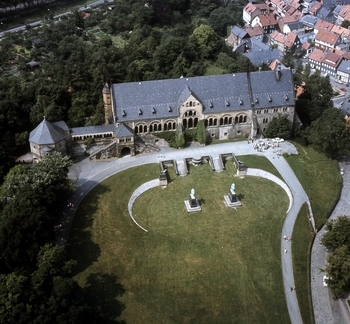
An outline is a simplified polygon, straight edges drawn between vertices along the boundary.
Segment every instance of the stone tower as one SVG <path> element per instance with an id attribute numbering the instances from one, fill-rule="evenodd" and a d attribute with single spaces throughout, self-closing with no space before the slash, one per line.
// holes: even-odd
<path id="1" fill-rule="evenodd" d="M 109 124 L 111 123 L 112 109 L 112 101 L 110 87 L 108 83 L 105 83 L 105 84 L 102 91 L 103 95 L 104 108 L 105 116 L 105 124 Z"/>

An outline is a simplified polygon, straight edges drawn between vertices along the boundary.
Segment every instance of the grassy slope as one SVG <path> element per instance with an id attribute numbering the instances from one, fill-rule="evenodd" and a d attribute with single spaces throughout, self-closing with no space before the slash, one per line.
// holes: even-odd
<path id="1" fill-rule="evenodd" d="M 310 147 L 305 147 L 295 144 L 299 150 L 299 155 L 286 156 L 287 161 L 294 171 L 310 199 L 317 228 L 320 229 L 329 216 L 339 198 L 341 192 L 342 182 L 337 161 L 327 159 L 323 154 L 319 153 Z M 293 232 L 293 264 L 296 283 L 298 300 L 304 323 L 313 323 L 311 294 L 310 289 L 310 255 L 313 236 L 308 219 L 308 214 L 307 209 L 304 205 L 298 216 Z"/>
<path id="2" fill-rule="evenodd" d="M 235 178 L 232 163 L 226 163 L 226 172 L 213 173 L 207 165 L 197 168 L 192 167 L 187 177 L 176 177 L 170 169 L 170 175 L 173 180 L 165 189 L 160 188 L 152 189 L 138 198 L 134 207 L 134 214 L 141 225 L 150 230 L 147 234 L 132 223 L 127 212 L 127 202 L 133 190 L 147 179 L 154 179 L 160 170 L 158 166 L 150 165 L 126 171 L 108 179 L 90 193 L 77 213 L 70 243 L 72 253 L 78 260 L 80 268 L 76 277 L 79 283 L 84 285 L 87 276 L 94 272 L 112 273 L 118 276 L 126 291 L 121 300 L 127 305 L 122 317 L 129 323 L 155 322 L 160 323 L 228 323 L 289 323 L 289 318 L 285 303 L 280 262 L 280 234 L 287 206 L 287 198 L 281 189 L 266 180 L 247 177 L 243 179 Z M 237 210 L 226 208 L 222 199 L 233 181 L 244 205 Z M 196 196 L 201 202 L 203 210 L 199 213 L 187 214 L 182 200 L 187 199 L 192 186 L 196 188 Z"/>

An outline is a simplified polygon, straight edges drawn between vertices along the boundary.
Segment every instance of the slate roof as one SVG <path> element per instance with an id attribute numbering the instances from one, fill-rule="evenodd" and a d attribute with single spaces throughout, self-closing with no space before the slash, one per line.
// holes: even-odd
<path id="1" fill-rule="evenodd" d="M 115 128 L 115 126 L 114 124 L 110 124 L 108 125 L 102 125 L 92 126 L 80 127 L 72 128 L 71 131 L 71 135 L 74 136 L 85 135 L 89 134 L 108 133 L 113 132 Z"/>
<path id="2" fill-rule="evenodd" d="M 350 74 L 350 61 L 344 60 L 343 59 L 337 69 L 339 71 L 345 73 Z"/>
<path id="3" fill-rule="evenodd" d="M 113 95 L 115 114 L 117 122 L 123 122 L 143 120 L 151 120 L 163 118 L 177 118 L 179 114 L 178 110 L 186 95 L 194 95 L 203 105 L 203 114 L 220 113 L 235 111 L 248 110 L 252 108 L 251 104 L 253 101 L 252 94 L 260 95 L 261 99 L 259 102 L 259 107 L 268 107 L 272 105 L 267 98 L 267 94 L 271 94 L 273 98 L 273 105 L 284 104 L 284 93 L 288 93 L 290 98 L 290 103 L 293 103 L 293 83 L 290 71 L 284 71 L 280 80 L 278 82 L 273 71 L 263 71 L 259 72 L 228 74 L 209 76 L 139 82 L 117 84 L 113 84 Z"/>
<path id="4" fill-rule="evenodd" d="M 269 64 L 274 60 L 277 59 L 281 60 L 282 59 L 282 55 L 278 49 L 267 49 L 269 50 L 253 51 L 249 53 L 244 53 L 243 55 L 247 57 L 251 62 L 254 65 L 261 65 L 262 63 Z"/>
<path id="5" fill-rule="evenodd" d="M 29 137 L 29 141 L 39 145 L 45 145 L 54 144 L 59 142 L 64 139 L 65 139 L 65 132 L 63 129 L 56 125 L 48 121 L 44 118 L 42 122 L 31 132 Z"/>
<path id="6" fill-rule="evenodd" d="M 242 39 L 247 36 L 248 36 L 246 31 L 237 26 L 234 26 L 231 31 L 231 33 L 241 39 Z"/>
<path id="7" fill-rule="evenodd" d="M 134 136 L 134 134 L 132 130 L 126 125 L 123 123 L 121 123 L 115 130 L 115 136 L 116 138 L 120 138 Z"/>
<path id="8" fill-rule="evenodd" d="M 316 24 L 319 19 L 317 17 L 309 15 L 304 15 L 306 16 L 301 17 L 300 22 L 302 22 L 305 26 L 309 27 L 314 28 Z"/>

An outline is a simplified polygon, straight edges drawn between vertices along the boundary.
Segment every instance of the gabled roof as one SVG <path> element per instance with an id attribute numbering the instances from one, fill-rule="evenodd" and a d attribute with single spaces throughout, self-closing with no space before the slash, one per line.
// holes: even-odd
<path id="1" fill-rule="evenodd" d="M 175 118 L 179 117 L 179 108 L 177 104 L 185 89 L 190 89 L 195 95 L 198 100 L 203 106 L 203 113 L 206 114 L 248 110 L 252 108 L 251 103 L 253 102 L 251 96 L 257 94 L 262 97 L 258 104 L 260 108 L 286 104 L 283 94 L 287 93 L 289 97 L 288 105 L 294 104 L 293 91 L 293 78 L 290 71 L 282 72 L 282 77 L 278 81 L 273 71 L 262 71 L 260 72 L 228 74 L 196 77 L 161 80 L 113 84 L 113 94 L 115 114 L 117 121 L 121 123 L 141 120 Z M 272 98 L 273 104 L 268 99 L 268 93 Z M 138 115 L 141 109 L 143 115 Z"/>
<path id="2" fill-rule="evenodd" d="M 346 28 L 336 25 L 334 25 L 331 31 L 337 34 L 342 36 L 345 35 L 350 35 L 350 30 Z"/>
<path id="3" fill-rule="evenodd" d="M 266 26 L 273 26 L 277 24 L 277 21 L 272 13 L 268 13 L 270 14 L 261 14 L 258 16 L 261 24 L 263 27 Z"/>
<path id="4" fill-rule="evenodd" d="M 321 2 L 317 2 L 310 8 L 309 12 L 313 14 L 314 15 L 316 15 L 319 10 L 321 9 L 322 5 L 322 3 Z"/>
<path id="5" fill-rule="evenodd" d="M 115 130 L 115 136 L 116 138 L 120 138 L 134 136 L 134 132 L 132 131 L 130 127 L 129 127 L 123 123 L 121 123 Z"/>
<path id="6" fill-rule="evenodd" d="M 319 19 L 317 17 L 310 15 L 306 15 L 302 17 L 301 17 L 300 21 L 306 26 L 312 28 L 316 28 L 316 25 Z"/>
<path id="7" fill-rule="evenodd" d="M 250 2 L 248 2 L 248 3 L 244 8 L 243 10 L 247 12 L 249 14 L 251 14 L 257 10 L 259 10 L 256 6 L 256 5 Z"/>
<path id="8" fill-rule="evenodd" d="M 60 142 L 60 141 L 65 139 L 66 135 L 64 130 L 58 126 L 48 121 L 47 121 L 45 117 L 42 122 L 30 133 L 29 140 L 31 142 L 40 145 L 50 144 L 54 144 Z"/>
<path id="9" fill-rule="evenodd" d="M 276 42 L 283 44 L 285 39 L 285 35 L 277 31 L 273 31 L 270 35 L 270 39 Z"/>
<path id="10" fill-rule="evenodd" d="M 314 28 L 320 30 L 324 30 L 331 31 L 334 25 L 334 24 L 331 23 L 327 21 L 323 20 L 318 20 L 317 23 L 316 23 Z"/>
<path id="11" fill-rule="evenodd" d="M 295 33 L 291 32 L 289 33 L 288 34 L 285 39 L 284 44 L 287 48 L 289 48 L 293 47 L 295 42 L 298 40 L 298 36 Z"/>
<path id="12" fill-rule="evenodd" d="M 339 71 L 345 73 L 350 74 L 350 62 L 346 60 L 342 60 L 337 69 Z"/>
<path id="13" fill-rule="evenodd" d="M 273 60 L 278 59 L 282 59 L 282 55 L 280 51 L 277 49 L 267 49 L 269 50 L 253 51 L 249 53 L 244 53 L 243 55 L 247 57 L 251 62 L 252 64 L 257 65 L 257 66 L 263 64 L 261 63 L 270 64 Z"/>
<path id="14" fill-rule="evenodd" d="M 350 20 L 350 5 L 344 5 L 340 11 L 338 15 L 340 17 L 344 19 L 342 20 Z"/>
<path id="15" fill-rule="evenodd" d="M 323 58 L 323 63 L 324 63 L 336 68 L 340 63 L 342 59 L 342 56 L 335 53 L 330 52 L 326 52 Z"/>
<path id="16" fill-rule="evenodd" d="M 260 25 L 256 24 L 254 27 L 246 28 L 245 30 L 249 35 L 250 37 L 259 36 L 264 34 L 264 30 L 263 29 Z"/>
<path id="17" fill-rule="evenodd" d="M 302 43 L 302 49 L 307 50 L 310 48 L 311 44 L 310 43 L 306 41 L 307 42 Z"/>
<path id="18" fill-rule="evenodd" d="M 315 61 L 316 62 L 321 63 L 324 55 L 324 52 L 318 49 L 314 49 L 312 53 L 309 55 L 308 59 L 311 60 Z"/>
<path id="19" fill-rule="evenodd" d="M 246 31 L 241 28 L 237 26 L 234 26 L 231 31 L 231 33 L 241 39 L 243 39 L 245 37 L 249 36 Z"/>
<path id="20" fill-rule="evenodd" d="M 329 31 L 325 30 L 319 30 L 316 36 L 315 37 L 315 41 L 320 41 L 334 46 L 335 45 L 337 44 L 339 37 L 339 35 Z"/>

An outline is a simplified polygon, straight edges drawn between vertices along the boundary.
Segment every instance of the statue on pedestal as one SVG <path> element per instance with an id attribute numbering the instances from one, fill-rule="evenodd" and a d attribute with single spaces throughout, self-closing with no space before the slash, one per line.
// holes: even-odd
<path id="1" fill-rule="evenodd" d="M 195 190 L 196 189 L 192 188 L 190 193 L 190 197 L 189 202 L 190 200 L 190 206 L 192 207 L 196 207 L 197 205 L 197 201 L 195 197 Z"/>

